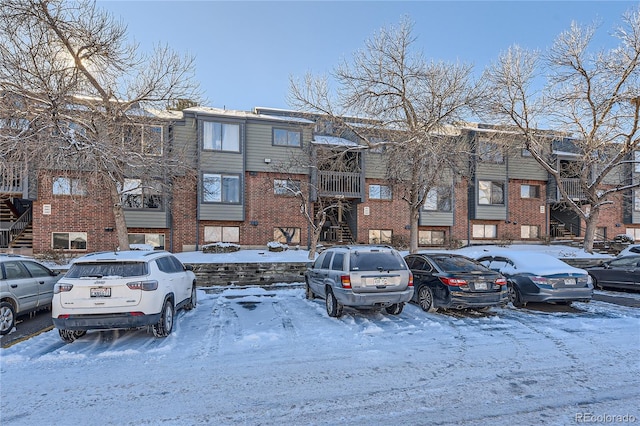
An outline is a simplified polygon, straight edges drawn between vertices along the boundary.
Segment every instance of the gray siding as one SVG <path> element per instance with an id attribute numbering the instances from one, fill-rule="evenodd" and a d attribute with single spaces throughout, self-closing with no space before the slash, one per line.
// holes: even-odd
<path id="1" fill-rule="evenodd" d="M 383 154 L 372 153 L 367 150 L 363 150 L 363 157 L 365 178 L 378 179 L 384 179 L 386 176 L 386 160 L 388 157 Z"/>
<path id="2" fill-rule="evenodd" d="M 168 223 L 166 211 L 156 211 L 142 210 L 138 211 L 132 210 L 125 210 L 125 217 L 127 228 L 168 228 Z"/>
<path id="3" fill-rule="evenodd" d="M 488 163 L 484 163 L 478 162 L 476 165 L 476 178 L 479 180 L 486 180 L 505 181 L 506 183 L 507 177 L 507 165 L 503 163 L 504 164 Z"/>
<path id="4" fill-rule="evenodd" d="M 506 214 L 507 210 L 506 205 L 476 205 L 476 210 L 475 219 L 492 220 L 506 220 L 507 216 Z"/>
<path id="5" fill-rule="evenodd" d="M 454 226 L 454 215 L 453 211 L 451 212 L 425 211 L 423 209 L 420 213 L 419 222 L 419 226 Z"/>
<path id="6" fill-rule="evenodd" d="M 520 152 L 517 153 L 512 153 L 508 158 L 508 177 L 513 179 L 534 180 L 547 181 L 548 177 L 548 173 L 540 166 L 536 160 L 531 157 L 523 157 Z"/>
<path id="7" fill-rule="evenodd" d="M 312 137 L 312 130 L 310 126 L 295 125 L 291 125 L 284 123 L 268 123 L 251 121 L 246 124 L 246 171 L 269 172 L 285 171 L 290 173 L 305 174 L 309 172 L 309 160 L 307 150 Z M 303 148 L 276 146 L 273 145 L 273 127 L 285 129 L 302 131 Z"/>
<path id="8" fill-rule="evenodd" d="M 241 204 L 222 204 L 209 203 L 205 204 L 200 204 L 200 210 L 199 219 L 202 220 L 235 221 L 244 221 L 244 206 Z"/>

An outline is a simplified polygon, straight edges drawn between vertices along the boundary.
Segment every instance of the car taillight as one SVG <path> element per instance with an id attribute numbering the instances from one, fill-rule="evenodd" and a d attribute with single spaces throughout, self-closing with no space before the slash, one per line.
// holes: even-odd
<path id="1" fill-rule="evenodd" d="M 495 280 L 495 284 L 500 285 L 505 285 L 507 284 L 507 280 L 503 278 L 499 278 Z"/>
<path id="2" fill-rule="evenodd" d="M 538 276 L 531 276 L 530 278 L 533 283 L 537 285 L 550 285 L 550 283 L 548 279 L 544 277 Z"/>
<path id="3" fill-rule="evenodd" d="M 441 277 L 438 278 L 446 285 L 451 286 L 467 286 L 468 284 L 466 280 L 457 278 Z"/>
<path id="4" fill-rule="evenodd" d="M 343 275 L 339 278 L 341 278 L 341 283 L 343 288 L 351 288 L 350 276 L 348 275 Z"/>
<path id="5" fill-rule="evenodd" d="M 152 291 L 157 289 L 158 287 L 158 282 L 155 280 L 150 280 L 148 281 L 139 281 L 127 283 L 127 285 L 130 289 L 135 290 Z"/>
<path id="6" fill-rule="evenodd" d="M 74 285 L 70 284 L 57 283 L 54 287 L 54 294 L 63 293 L 61 292 L 66 292 L 70 291 L 73 287 L 73 286 Z"/>
<path id="7" fill-rule="evenodd" d="M 408 285 L 409 287 L 413 287 L 414 286 L 413 275 L 410 271 L 409 276 L 409 281 Z"/>

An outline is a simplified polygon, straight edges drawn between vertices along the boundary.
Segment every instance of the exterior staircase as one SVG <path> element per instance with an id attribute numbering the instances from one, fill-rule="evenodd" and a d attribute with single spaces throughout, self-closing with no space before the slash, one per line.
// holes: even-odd
<path id="1" fill-rule="evenodd" d="M 5 252 L 21 254 L 31 254 L 33 247 L 33 234 L 31 210 L 31 205 L 22 201 L 5 197 L 0 200 L 0 252 Z"/>

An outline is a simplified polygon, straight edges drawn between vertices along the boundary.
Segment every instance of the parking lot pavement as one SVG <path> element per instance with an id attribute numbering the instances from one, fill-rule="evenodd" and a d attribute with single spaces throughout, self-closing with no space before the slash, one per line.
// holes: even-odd
<path id="1" fill-rule="evenodd" d="M 627 295 L 623 293 L 613 293 L 595 292 L 592 299 L 596 300 L 619 305 L 630 307 L 640 308 L 640 297 L 635 293 L 636 297 L 629 297 L 634 294 Z"/>
<path id="2" fill-rule="evenodd" d="M 25 339 L 49 330 L 53 327 L 52 319 L 50 310 L 46 309 L 33 314 L 21 316 L 17 319 L 14 331 L 6 335 L 0 336 L 0 347 L 6 348 Z"/>

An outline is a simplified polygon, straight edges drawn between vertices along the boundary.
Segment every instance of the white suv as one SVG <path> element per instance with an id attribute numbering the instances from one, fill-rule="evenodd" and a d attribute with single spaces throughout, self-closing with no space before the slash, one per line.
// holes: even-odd
<path id="1" fill-rule="evenodd" d="M 176 257 L 165 251 L 121 251 L 88 254 L 74 261 L 69 270 L 55 286 L 52 307 L 53 325 L 58 328 L 61 339 L 69 343 L 93 329 L 124 329 L 148 326 L 156 337 L 165 337 L 172 332 L 175 311 L 181 308 L 189 310 L 195 308 L 197 302 L 195 276 L 190 267 L 185 267 Z"/>

